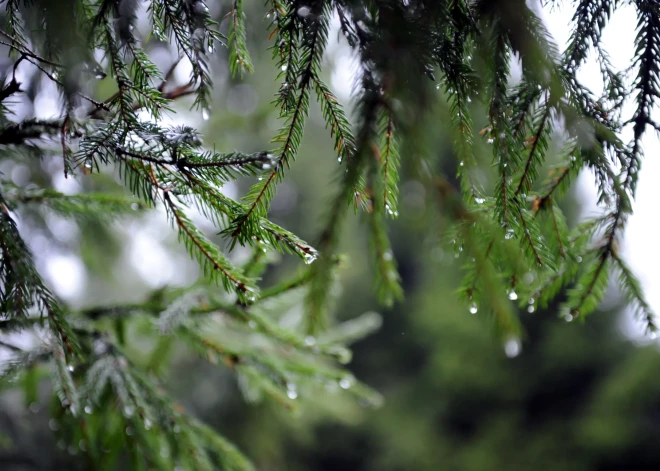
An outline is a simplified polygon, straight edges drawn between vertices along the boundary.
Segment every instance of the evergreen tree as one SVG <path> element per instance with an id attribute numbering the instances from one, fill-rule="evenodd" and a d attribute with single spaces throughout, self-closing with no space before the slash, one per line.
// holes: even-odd
<path id="1" fill-rule="evenodd" d="M 35 397 L 38 379 L 50 373 L 53 390 L 53 425 L 66 445 L 81 449 L 90 469 L 105 469 L 129 459 L 133 469 L 254 469 L 236 447 L 185 411 L 163 391 L 158 379 L 161 358 L 174 342 L 182 342 L 213 364 L 221 362 L 235 374 L 248 400 L 266 396 L 291 409 L 301 389 L 336 384 L 367 404 L 378 405 L 379 396 L 341 367 L 351 359 L 346 345 L 375 327 L 372 315 L 339 326 L 331 322 L 330 293 L 341 258 L 342 223 L 350 207 L 367 220 L 376 292 L 381 302 L 389 306 L 404 295 L 387 234 L 387 218 L 397 218 L 398 171 L 401 163 L 415 171 L 437 203 L 448 245 L 467 261 L 460 292 L 469 309 L 490 318 L 510 357 L 519 353 L 522 331 L 515 303 L 532 310 L 547 306 L 565 291 L 560 314 L 567 320 L 584 317 L 598 307 L 613 272 L 649 333 L 656 333 L 656 321 L 633 274 L 619 254 L 618 243 L 630 212 L 642 156 L 641 140 L 647 129 L 660 129 L 650 114 L 659 97 L 660 4 L 650 0 L 632 0 L 638 16 L 637 50 L 628 77 L 613 70 L 600 44 L 600 33 L 622 1 L 575 1 L 574 30 L 568 50 L 560 54 L 537 16 L 524 0 L 433 1 L 415 0 L 270 0 L 265 5 L 280 86 L 273 104 L 283 122 L 271 149 L 253 153 L 204 150 L 202 137 L 193 127 L 162 124 L 176 101 L 192 97 L 192 106 L 205 118 L 212 111 L 210 57 L 225 42 L 233 75 L 252 72 L 242 0 L 232 1 L 219 25 L 201 0 L 5 0 L 0 42 L 8 53 L 0 99 L 0 139 L 2 157 L 13 162 L 57 161 L 63 176 L 86 182 L 106 174 L 116 176 L 128 190 L 121 194 L 92 191 L 66 195 L 45 182 L 23 185 L 4 177 L 0 184 L 0 264 L 1 347 L 9 353 L 2 371 L 3 386 L 19 382 L 27 397 Z M 55 297 L 37 270 L 19 220 L 34 211 L 70 217 L 81 225 L 108 221 L 150 208 L 163 211 L 186 249 L 199 263 L 205 279 L 190 289 L 161 289 L 141 303 L 71 309 Z M 313 98 L 319 103 L 339 160 L 339 183 L 314 247 L 268 219 L 270 203 L 298 153 Z M 322 62 L 333 14 L 359 63 L 353 124 L 323 79 Z M 582 168 L 593 170 L 604 214 L 571 228 L 558 203 Z M 434 167 L 433 150 L 422 144 L 439 92 L 458 160 L 458 183 Z M 63 105 L 56 119 L 43 120 L 25 117 L 17 98 L 32 97 L 45 82 L 57 89 Z M 270 287 L 259 284 L 276 251 L 297 256 L 305 263 L 297 274 Z M 591 50 L 598 57 L 606 89 L 596 98 L 575 76 Z M 277 324 L 278 304 L 289 302 L 303 292 L 305 312 L 295 329 L 286 329 Z M 223 193 L 222 186 L 245 176 L 257 179 L 243 199 L 235 200 Z M 149 358 L 126 343 L 127 330 L 137 330 L 154 345 Z M 15 332 L 36 332 L 41 340 L 25 350 L 4 337 Z M 173 51 L 175 60 L 160 70 L 148 52 L 156 46 Z M 196 210 L 213 223 L 220 239 L 206 233 L 192 221 Z M 227 252 L 240 246 L 250 248 L 252 255 L 241 265 Z M 175 83 L 182 63 L 191 70 L 188 81 Z M 98 79 L 114 87 L 106 97 L 95 90 Z M 619 136 L 626 126 L 633 127 L 633 141 L 624 143 Z M 623 115 L 628 95 L 635 104 L 633 116 Z M 521 68 L 521 79 L 513 80 L 512 69 Z M 546 162 L 558 161 L 548 173 Z M 488 161 L 481 149 L 491 148 Z"/>

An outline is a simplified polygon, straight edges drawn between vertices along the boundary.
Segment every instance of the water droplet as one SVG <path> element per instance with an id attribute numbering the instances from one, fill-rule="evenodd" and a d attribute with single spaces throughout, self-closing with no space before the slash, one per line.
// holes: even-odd
<path id="1" fill-rule="evenodd" d="M 129 425 L 127 428 L 126 426 L 125 433 L 130 436 L 133 435 L 133 430 Z"/>
<path id="2" fill-rule="evenodd" d="M 314 262 L 318 257 L 318 253 L 316 252 L 307 252 L 303 257 L 304 263 L 308 265 Z"/>
<path id="3" fill-rule="evenodd" d="M 581 263 L 583 259 L 582 258 L 581 256 L 577 256 L 576 259 L 577 262 L 580 263 Z"/>
<path id="4" fill-rule="evenodd" d="M 493 138 L 489 138 L 488 140 L 487 138 L 487 143 L 490 144 L 491 144 L 495 141 L 494 140 Z"/>
<path id="5" fill-rule="evenodd" d="M 306 336 L 304 340 L 305 345 L 310 347 L 315 345 L 316 343 L 316 339 L 312 336 Z"/>
<path id="6" fill-rule="evenodd" d="M 528 300 L 528 304 L 535 304 L 536 300 L 535 302 L 535 298 L 531 297 L 533 298 L 531 298 Z"/>
<path id="7" fill-rule="evenodd" d="M 308 16 L 311 12 L 311 10 L 310 8 L 306 6 L 301 6 L 303 7 L 298 8 L 297 13 L 299 16 L 304 18 Z"/>
<path id="8" fill-rule="evenodd" d="M 472 101 L 470 97 L 467 97 L 467 102 L 470 103 L 472 102 L 470 101 Z"/>
<path id="9" fill-rule="evenodd" d="M 387 251 L 383 253 L 382 257 L 385 261 L 389 261 L 392 260 L 393 256 L 392 252 L 391 251 Z"/>
<path id="10" fill-rule="evenodd" d="M 463 167 L 464 165 L 464 161 L 460 161 L 459 164 L 460 167 Z"/>
<path id="11" fill-rule="evenodd" d="M 649 333 L 649 337 L 653 340 L 655 340 L 658 336 L 657 332 L 656 331 L 652 331 Z"/>
<path id="12" fill-rule="evenodd" d="M 440 84 L 436 85 L 436 90 L 439 90 L 440 89 L 440 85 L 438 85 Z"/>
<path id="13" fill-rule="evenodd" d="M 518 299 L 518 296 L 516 292 L 512 289 L 508 294 L 508 298 L 513 301 Z"/>
<path id="14" fill-rule="evenodd" d="M 174 433 L 177 434 L 180 432 L 180 427 L 177 423 L 177 425 L 174 425 L 173 430 Z"/>
<path id="15" fill-rule="evenodd" d="M 131 205 L 131 209 L 135 211 L 136 211 L 140 208 L 139 204 L 135 203 L 132 203 Z"/>
<path id="16" fill-rule="evenodd" d="M 479 204 L 483 204 L 485 202 L 485 198 L 476 197 L 475 200 L 476 203 Z"/>
<path id="17" fill-rule="evenodd" d="M 340 155 L 337 160 L 338 160 L 339 164 L 340 163 L 342 162 L 342 158 Z"/>
<path id="18" fill-rule="evenodd" d="M 74 372 L 75 369 L 74 366 L 70 365 L 68 367 L 68 371 L 70 372 Z"/>
<path id="19" fill-rule="evenodd" d="M 215 47 L 213 43 L 210 43 L 208 46 L 208 51 L 209 53 L 213 53 L 215 49 Z"/>
<path id="20" fill-rule="evenodd" d="M 134 409 L 132 406 L 125 406 L 124 409 L 124 414 L 128 417 L 132 416 L 135 410 Z"/>
<path id="21" fill-rule="evenodd" d="M 251 320 L 248 323 L 248 327 L 251 329 L 256 329 L 257 327 L 257 323 L 255 321 Z"/>
<path id="22" fill-rule="evenodd" d="M 207 108 L 203 108 L 202 111 L 202 119 L 206 121 L 207 120 L 209 119 L 210 115 L 209 111 Z"/>
<path id="23" fill-rule="evenodd" d="M 283 71 L 286 71 L 288 67 L 286 64 L 284 64 L 281 66 L 281 70 Z"/>
<path id="24" fill-rule="evenodd" d="M 49 422 L 49 427 L 51 431 L 55 431 L 59 430 L 59 425 L 55 419 L 50 419 Z"/>
<path id="25" fill-rule="evenodd" d="M 40 409 L 40 405 L 36 402 L 32 402 L 31 404 L 30 402 L 29 408 L 30 412 L 34 413 L 38 413 Z"/>
<path id="26" fill-rule="evenodd" d="M 504 349 L 505 353 L 508 358 L 513 358 L 519 355 L 521 351 L 521 343 L 519 339 L 515 338 L 509 338 L 505 343 Z"/>
<path id="27" fill-rule="evenodd" d="M 473 302 L 470 307 L 469 310 L 470 313 L 472 314 L 476 314 L 478 311 L 478 307 L 476 303 L 477 302 Z"/>
<path id="28" fill-rule="evenodd" d="M 203 15 L 208 14 L 209 10 L 206 4 L 202 1 L 196 1 L 193 6 L 194 12 L 198 15 Z"/>
<path id="29" fill-rule="evenodd" d="M 85 413 L 90 414 L 92 414 L 93 410 L 94 409 L 90 406 L 88 405 L 84 407 L 84 409 Z"/>
<path id="30" fill-rule="evenodd" d="M 297 398 L 298 396 L 298 394 L 296 390 L 294 389 L 287 389 L 287 396 L 288 398 L 293 400 Z"/>
<path id="31" fill-rule="evenodd" d="M 152 426 L 152 423 L 150 419 L 146 418 L 145 417 L 144 424 L 146 430 L 150 430 Z"/>
<path id="32" fill-rule="evenodd" d="M 86 162 L 84 165 L 85 168 L 90 169 L 92 168 L 92 163 L 90 162 Z"/>
<path id="33" fill-rule="evenodd" d="M 95 78 L 100 80 L 105 78 L 106 76 L 106 74 L 102 71 L 97 71 L 95 74 Z"/>
<path id="34" fill-rule="evenodd" d="M 347 377 L 342 378 L 339 382 L 340 387 L 343 389 L 348 389 L 350 388 L 352 383 L 351 378 L 347 376 Z"/>
<path id="35" fill-rule="evenodd" d="M 533 313 L 535 310 L 535 306 L 533 305 L 529 305 L 527 309 L 527 310 L 529 313 Z"/>
<path id="36" fill-rule="evenodd" d="M 68 445 L 67 452 L 71 455 L 75 455 L 77 454 L 77 450 L 74 446 L 70 445 L 69 447 Z"/>
<path id="37" fill-rule="evenodd" d="M 514 237 L 514 233 L 513 229 L 508 228 L 505 234 L 505 239 L 509 240 L 513 238 Z"/>

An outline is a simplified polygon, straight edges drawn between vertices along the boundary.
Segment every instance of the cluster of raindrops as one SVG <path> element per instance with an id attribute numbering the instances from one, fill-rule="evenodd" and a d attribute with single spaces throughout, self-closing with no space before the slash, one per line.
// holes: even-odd
<path id="1" fill-rule="evenodd" d="M 389 204 L 386 204 L 385 207 L 386 212 L 391 216 L 396 217 L 398 216 L 398 212 L 392 209 Z"/>
<path id="2" fill-rule="evenodd" d="M 527 311 L 530 313 L 534 313 L 536 309 L 535 304 L 536 300 L 533 297 L 529 299 L 528 304 Z"/>

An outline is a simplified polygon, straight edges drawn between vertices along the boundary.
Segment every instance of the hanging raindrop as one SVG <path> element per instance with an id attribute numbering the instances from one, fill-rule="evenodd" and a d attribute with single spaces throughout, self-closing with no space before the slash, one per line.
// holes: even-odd
<path id="1" fill-rule="evenodd" d="M 351 379 L 348 377 L 343 377 L 339 382 L 340 387 L 343 389 L 349 389 L 351 386 Z"/>
<path id="2" fill-rule="evenodd" d="M 476 303 L 477 302 L 472 302 L 471 307 L 470 305 L 469 312 L 472 314 L 476 314 L 478 311 L 478 307 Z"/>
<path id="3" fill-rule="evenodd" d="M 314 252 L 307 252 L 303 257 L 304 263 L 308 265 L 314 262 L 318 257 L 318 253 Z"/>
<path id="4" fill-rule="evenodd" d="M 511 338 L 507 340 L 504 347 L 505 353 L 508 358 L 513 358 L 519 355 L 521 351 L 522 346 L 520 340 L 516 338 Z"/>
<path id="5" fill-rule="evenodd" d="M 509 299 L 513 301 L 518 299 L 518 296 L 516 292 L 512 289 L 508 294 Z"/>

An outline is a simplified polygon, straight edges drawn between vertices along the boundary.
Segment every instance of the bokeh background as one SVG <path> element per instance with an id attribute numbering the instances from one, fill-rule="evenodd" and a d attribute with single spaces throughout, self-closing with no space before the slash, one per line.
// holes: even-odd
<path id="1" fill-rule="evenodd" d="M 521 353 L 507 356 L 484 314 L 473 315 L 455 297 L 462 261 L 442 243 L 444 224 L 415 175 L 418 170 L 406 167 L 406 149 L 410 144 L 403 141 L 400 217 L 390 225 L 394 256 L 398 261 L 407 298 L 390 309 L 380 310 L 373 292 L 364 223 L 352 215 L 344 233 L 344 250 L 350 261 L 343 271 L 334 313 L 341 322 L 371 311 L 380 311 L 382 328 L 355 345 L 351 371 L 386 397 L 384 407 L 372 411 L 344 399 L 340 387 L 321 397 L 300 397 L 301 409 L 295 416 L 271 403 L 246 404 L 230 372 L 203 363 L 188 351 L 175 351 L 165 369 L 165 384 L 186 408 L 238 444 L 262 471 L 296 471 L 567 470 L 659 469 L 660 458 L 660 355 L 655 342 L 642 339 L 613 289 L 598 312 L 578 324 L 561 322 L 555 309 L 520 313 L 526 332 Z M 81 225 L 40 212 L 21 214 L 20 228 L 34 252 L 40 269 L 61 297 L 74 308 L 141 300 L 163 286 L 185 286 L 194 283 L 200 272 L 180 247 L 162 212 L 155 210 L 102 225 L 94 221 Z M 225 49 L 219 47 L 212 64 L 215 72 L 214 106 L 208 117 L 180 102 L 171 123 L 195 123 L 203 132 L 205 146 L 223 151 L 259 151 L 270 147 L 269 141 L 280 125 L 271 102 L 278 87 L 267 36 L 266 8 L 259 2 L 246 2 L 249 41 L 256 72 L 248 77 L 230 78 Z M 272 219 L 313 244 L 338 175 L 337 159 L 318 107 L 313 105 L 300 154 L 272 204 Z M 47 384 L 44 380 L 38 397 L 26 398 L 16 391 L 0 391 L 0 469 L 85 469 L 76 458 L 78 451 L 59 440 L 48 419 Z M 0 170 L 18 185 L 38 184 L 71 193 L 90 190 L 123 191 L 113 173 L 65 180 L 59 159 L 30 161 L 4 150 Z M 327 79 L 348 110 L 354 70 L 352 60 L 338 34 L 333 34 L 326 58 Z M 59 98 L 50 83 L 38 81 L 14 106 L 16 117 L 50 118 L 59 114 Z M 455 176 L 456 164 L 441 105 L 429 140 L 435 150 L 434 163 L 448 176 Z M 595 210 L 586 174 L 564 204 L 574 223 Z M 634 25 L 624 12 L 611 40 L 614 60 L 631 60 Z M 631 252 L 649 291 L 653 291 L 649 265 L 640 264 L 639 248 L 651 228 L 638 214 L 631 223 L 637 242 Z M 544 14 L 560 45 L 568 35 L 569 8 Z M 286 257 L 266 274 L 265 284 L 297 269 L 298 261 Z M 157 64 L 166 69 L 173 58 L 167 45 L 153 44 L 147 48 Z M 228 1 L 207 2 L 219 22 L 230 7 Z M 250 186 L 248 180 L 224 187 L 226 194 L 237 198 Z M 102 98 L 110 94 L 109 78 L 94 84 L 96 94 Z M 598 90 L 598 71 L 587 67 L 584 80 Z M 130 333 L 134 351 L 148 350 L 137 333 Z M 651 168 L 642 174 L 641 197 L 649 186 Z M 36 72 L 26 64 L 18 70 L 26 79 Z M 176 72 L 181 83 L 187 76 L 185 61 Z M 23 336 L 11 340 L 27 346 L 33 339 Z M 300 303 L 284 307 L 291 313 L 301 312 Z M 0 65 L 5 70 L 10 63 L 3 53 Z M 239 259 L 246 255 L 237 249 L 232 255 Z M 200 216 L 200 226 L 212 230 Z"/>

